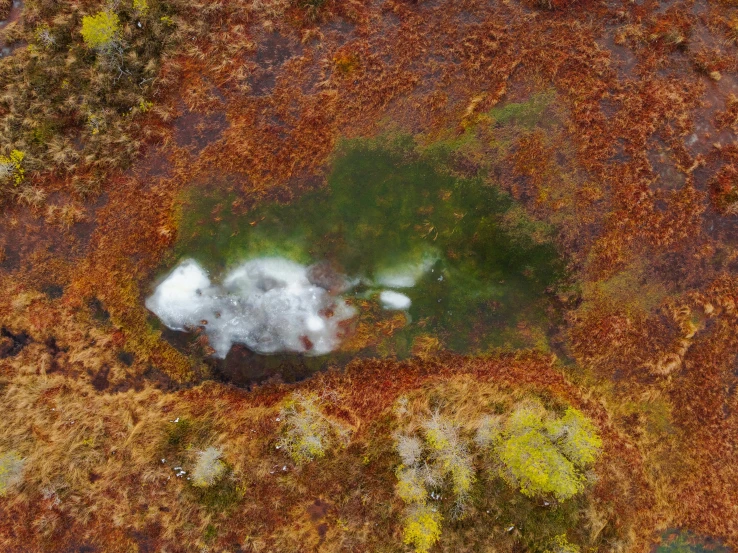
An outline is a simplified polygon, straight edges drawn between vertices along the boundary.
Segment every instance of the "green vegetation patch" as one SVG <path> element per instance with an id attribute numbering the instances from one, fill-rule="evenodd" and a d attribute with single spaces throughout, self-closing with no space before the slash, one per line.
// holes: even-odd
<path id="1" fill-rule="evenodd" d="M 307 193 L 288 204 L 264 203 L 244 215 L 231 207 L 240 201 L 234 192 L 193 190 L 185 201 L 178 242 L 168 264 L 190 256 L 216 274 L 247 260 L 263 256 L 282 256 L 304 264 L 327 261 L 338 272 L 362 281 L 351 291 L 357 301 L 378 302 L 379 291 L 392 288 L 410 298 L 409 324 L 396 331 L 377 350 L 407 356 L 419 334 L 436 336 L 445 347 L 458 352 L 483 351 L 496 347 L 543 347 L 551 307 L 546 295 L 564 274 L 564 265 L 551 241 L 552 229 L 533 220 L 507 195 L 481 178 L 460 179 L 446 172 L 445 156 L 418 153 L 410 139 L 403 138 L 393 141 L 350 140 L 338 148 L 326 188 Z M 397 287 L 390 284 L 399 277 L 415 282 L 413 286 Z"/>

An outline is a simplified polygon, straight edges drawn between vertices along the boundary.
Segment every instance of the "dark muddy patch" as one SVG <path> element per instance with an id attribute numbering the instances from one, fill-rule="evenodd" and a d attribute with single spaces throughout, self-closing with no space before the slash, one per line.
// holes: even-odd
<path id="1" fill-rule="evenodd" d="M 611 66 L 618 76 L 618 80 L 622 81 L 634 78 L 634 74 L 638 61 L 634 53 L 628 47 L 616 43 L 614 37 L 614 30 L 610 29 L 607 35 L 597 42 L 599 45 L 610 52 Z"/>
<path id="2" fill-rule="evenodd" d="M 259 39 L 255 57 L 255 64 L 250 81 L 253 95 L 264 96 L 271 94 L 276 84 L 276 71 L 290 59 L 302 53 L 303 48 L 296 39 L 276 33 L 270 33 L 264 35 Z"/>
<path id="3" fill-rule="evenodd" d="M 45 286 L 42 290 L 42 292 L 47 295 L 51 299 L 58 299 L 62 297 L 64 292 L 64 287 L 59 285 L 52 285 Z"/>
<path id="4" fill-rule="evenodd" d="M 17 49 L 27 45 L 27 43 L 23 42 L 7 43 L 1 33 L 3 29 L 11 23 L 19 20 L 23 9 L 23 4 L 22 0 L 0 0 L 0 58 L 10 56 Z"/>
<path id="5" fill-rule="evenodd" d="M 139 553 L 155 553 L 159 551 L 158 540 L 163 528 L 158 524 L 151 524 L 139 531 L 135 530 L 131 530 L 129 533 L 129 537 L 135 542 Z"/>
<path id="6" fill-rule="evenodd" d="M 3 326 L 0 330 L 0 359 L 9 357 L 13 357 L 20 353 L 24 347 L 31 343 L 31 339 L 29 335 L 23 331 L 16 334 Z"/>
<path id="7" fill-rule="evenodd" d="M 326 356 L 314 357 L 309 357 L 298 354 L 288 354 L 260 355 L 237 343 L 232 347 L 225 360 L 207 359 L 216 377 L 237 386 L 249 388 L 250 386 L 269 382 L 278 382 L 293 383 L 301 381 L 332 366 L 335 367 L 346 366 L 353 356 L 347 354 L 341 355 L 340 353 Z"/>
<path id="8" fill-rule="evenodd" d="M 321 499 L 317 499 L 306 509 L 312 521 L 317 521 L 325 517 L 332 506 L 330 503 L 326 502 Z"/>
<path id="9" fill-rule="evenodd" d="M 0 30 L 15 21 L 19 20 L 23 7 L 23 2 L 20 0 L 0 0 Z"/>
<path id="10" fill-rule="evenodd" d="M 120 351 L 118 354 L 118 359 L 125 365 L 130 367 L 133 363 L 135 359 L 135 356 L 131 353 L 124 351 Z"/>
<path id="11" fill-rule="evenodd" d="M 94 320 L 100 323 L 108 323 L 110 319 L 110 314 L 109 312 L 98 298 L 91 298 L 87 303 L 88 309 L 89 309 Z"/>
<path id="12" fill-rule="evenodd" d="M 48 198 L 45 207 L 45 216 L 24 206 L 17 205 L 7 207 L 0 227 L 0 271 L 11 272 L 20 269 L 26 269 L 29 273 L 34 274 L 34 269 L 38 269 L 38 255 L 49 255 L 68 260 L 82 257 L 86 254 L 92 235 L 96 228 L 96 211 L 106 203 L 107 195 L 103 194 L 93 204 L 85 205 L 73 202 L 67 197 L 53 195 Z M 47 282 L 45 277 L 52 276 L 39 273 L 41 277 L 39 286 L 63 285 L 61 282 Z M 67 224 L 61 219 L 66 216 L 71 217 Z"/>
<path id="13" fill-rule="evenodd" d="M 225 112 L 218 112 L 209 114 L 205 114 L 194 112 L 189 112 L 176 119 L 174 126 L 175 140 L 178 146 L 187 148 L 191 150 L 195 153 L 199 153 L 208 145 L 218 141 L 229 125 Z"/>
<path id="14" fill-rule="evenodd" d="M 100 392 L 106 390 L 109 386 L 109 381 L 108 376 L 110 371 L 109 367 L 104 367 L 94 375 L 91 380 L 91 383 L 95 390 Z"/>
<path id="15" fill-rule="evenodd" d="M 164 392 L 175 391 L 184 387 L 175 382 L 163 372 L 150 366 L 147 370 L 142 373 L 131 376 L 122 381 L 112 384 L 109 378 L 109 369 L 105 368 L 95 375 L 91 381 L 92 385 L 100 392 L 105 391 L 112 394 L 125 393 L 131 390 L 140 391 L 148 385 Z"/>

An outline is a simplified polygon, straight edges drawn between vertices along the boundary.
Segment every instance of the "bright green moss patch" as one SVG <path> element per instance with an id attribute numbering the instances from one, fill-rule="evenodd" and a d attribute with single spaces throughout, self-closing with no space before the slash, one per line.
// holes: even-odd
<path id="1" fill-rule="evenodd" d="M 546 109 L 553 100 L 556 95 L 552 90 L 534 95 L 525 102 L 515 103 L 510 103 L 496 107 L 489 111 L 488 115 L 498 124 L 514 123 L 527 129 L 531 129 L 539 123 Z"/>

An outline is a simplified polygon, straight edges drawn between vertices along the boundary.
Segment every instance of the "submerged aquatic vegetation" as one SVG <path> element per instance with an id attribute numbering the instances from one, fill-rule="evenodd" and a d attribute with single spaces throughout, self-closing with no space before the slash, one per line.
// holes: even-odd
<path id="1" fill-rule="evenodd" d="M 563 274 L 563 263 L 547 235 L 526 233 L 524 225 L 510 225 L 509 218 L 514 201 L 483 179 L 460 179 L 443 172 L 432 156 L 417 155 L 407 140 L 395 142 L 350 141 L 337 150 L 326 188 L 302 196 L 288 204 L 265 203 L 243 214 L 220 212 L 224 204 L 235 199 L 215 193 L 203 196 L 201 191 L 189 198 L 180 227 L 180 238 L 175 247 L 176 255 L 192 257 L 214 272 L 249 259 L 279 255 L 303 264 L 324 263 L 321 277 L 328 287 L 342 274 L 348 275 L 356 303 L 379 301 L 385 308 L 407 310 L 412 323 L 395 333 L 387 346 L 398 355 L 408 355 L 419 331 L 435 333 L 446 347 L 457 351 L 482 350 L 496 346 L 526 344 L 509 330 L 523 324 L 546 326 L 547 293 Z M 203 224 L 213 213 L 219 213 L 211 223 Z"/>

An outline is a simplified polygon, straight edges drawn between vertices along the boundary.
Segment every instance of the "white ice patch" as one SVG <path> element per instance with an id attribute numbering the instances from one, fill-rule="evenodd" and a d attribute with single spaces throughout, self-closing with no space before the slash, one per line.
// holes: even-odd
<path id="1" fill-rule="evenodd" d="M 385 290 L 380 293 L 379 298 L 383 308 L 391 310 L 404 310 L 409 308 L 411 304 L 411 299 L 407 296 L 398 292 Z"/>
<path id="2" fill-rule="evenodd" d="M 221 286 L 212 285 L 204 270 L 193 260 L 184 260 L 157 288 L 153 295 L 146 300 L 146 307 L 159 317 L 165 325 L 174 330 L 181 330 L 203 325 L 217 357 L 224 358 L 234 343 L 241 343 L 257 353 L 299 352 L 309 355 L 322 355 L 334 350 L 341 344 L 339 323 L 354 316 L 356 311 L 343 300 L 317 284 L 310 278 L 309 268 L 282 258 L 259 258 L 244 263 L 226 275 Z"/>
<path id="3" fill-rule="evenodd" d="M 380 285 L 391 288 L 408 288 L 413 287 L 422 276 L 431 269 L 437 260 L 437 256 L 429 253 L 416 263 L 407 263 L 382 270 L 376 276 L 376 282 Z"/>
<path id="4" fill-rule="evenodd" d="M 185 260 L 157 287 L 153 295 L 148 298 L 145 303 L 146 307 L 157 315 L 166 326 L 174 330 L 185 330 L 185 327 L 199 324 L 199 320 L 207 314 L 213 303 L 212 298 L 211 282 L 203 269 L 194 260 Z"/>

